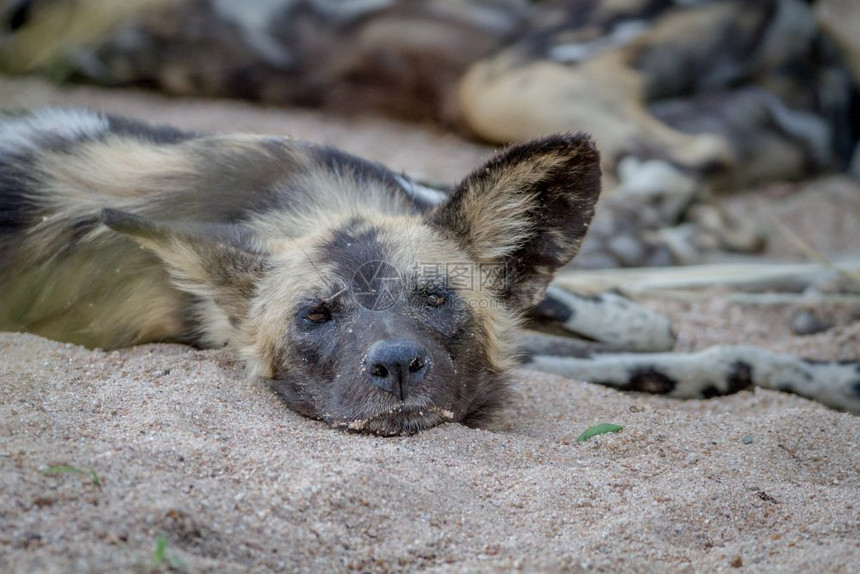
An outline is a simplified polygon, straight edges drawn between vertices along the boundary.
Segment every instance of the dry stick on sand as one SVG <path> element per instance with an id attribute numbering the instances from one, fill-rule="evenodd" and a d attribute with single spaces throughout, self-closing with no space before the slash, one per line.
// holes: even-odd
<path id="1" fill-rule="evenodd" d="M 609 290 L 615 290 L 631 296 L 667 290 L 721 287 L 727 287 L 745 290 L 759 290 L 798 291 L 827 279 L 838 273 L 854 275 L 860 272 L 860 260 L 852 259 L 829 264 L 752 262 L 748 263 L 710 264 L 660 268 L 632 268 L 597 270 L 580 270 L 560 273 L 553 284 L 577 293 L 598 293 Z"/>

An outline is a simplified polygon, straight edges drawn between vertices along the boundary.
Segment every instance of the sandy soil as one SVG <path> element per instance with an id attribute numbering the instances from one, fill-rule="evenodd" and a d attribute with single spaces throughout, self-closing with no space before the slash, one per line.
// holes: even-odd
<path id="1" fill-rule="evenodd" d="M 836 413 L 796 397 L 763 390 L 712 401 L 681 402 L 629 394 L 528 371 L 518 372 L 514 401 L 496 424 L 484 431 L 449 424 L 412 437 L 387 439 L 343 434 L 289 412 L 263 385 L 246 380 L 228 355 L 159 344 L 103 354 L 26 335 L 1 334 L 0 339 L 0 534 L 0 571 L 148 571 L 155 563 L 157 537 L 163 534 L 170 563 L 193 572 L 392 570 L 485 571 L 517 568 L 527 571 L 714 571 L 742 565 L 751 571 L 797 571 L 847 572 L 860 561 L 860 425 L 857 417 Z M 600 421 L 624 425 L 623 432 L 576 444 L 579 432 Z M 89 474 L 49 474 L 58 465 L 71 465 Z"/>
<path id="2" fill-rule="evenodd" d="M 185 571 L 239 572 L 364 570 L 637 572 L 730 570 L 851 572 L 860 559 L 860 417 L 838 413 L 797 397 L 765 390 L 706 401 L 679 401 L 616 391 L 523 370 L 516 373 L 514 399 L 494 424 L 480 431 L 450 424 L 410 437 L 382 439 L 338 432 L 289 412 L 262 383 L 246 380 L 228 353 L 156 344 L 106 353 L 19 334 L 0 334 L 0 572 Z M 241 103 L 176 101 L 148 94 L 79 88 L 63 94 L 37 81 L 1 80 L 0 99 L 4 106 L 59 104 L 86 105 L 192 129 L 269 131 L 332 143 L 427 178 L 451 182 L 466 173 L 488 150 L 440 132 L 385 120 L 329 118 L 312 112 L 259 109 Z M 696 349 L 711 343 L 741 341 L 822 358 L 858 358 L 860 331 L 856 307 L 835 304 L 824 311 L 836 326 L 823 334 L 795 337 L 788 327 L 797 306 L 743 307 L 716 296 L 700 303 L 649 302 L 674 319 L 681 349 Z M 791 187 L 744 201 L 764 218 L 771 205 L 827 254 L 860 253 L 853 237 L 860 225 L 858 185 L 840 178 Z M 577 444 L 576 436 L 600 421 L 622 424 L 624 431 Z M 841 208 L 834 209 L 831 194 L 815 192 L 836 185 Z M 776 244 L 775 253 L 796 257 L 796 252 Z"/>

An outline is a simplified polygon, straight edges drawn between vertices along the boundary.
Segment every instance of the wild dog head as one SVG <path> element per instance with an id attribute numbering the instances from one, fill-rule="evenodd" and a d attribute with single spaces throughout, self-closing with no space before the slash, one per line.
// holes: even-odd
<path id="1" fill-rule="evenodd" d="M 590 139 L 580 134 L 550 137 L 508 149 L 465 178 L 447 202 L 424 213 L 387 211 L 370 201 L 335 200 L 312 208 L 274 208 L 240 224 L 161 224 L 115 210 L 104 210 L 103 220 L 110 227 L 135 238 L 162 258 L 177 287 L 200 300 L 200 320 L 210 339 L 221 336 L 245 358 L 252 374 L 265 377 L 293 410 L 341 428 L 386 435 L 410 433 L 450 420 L 476 425 L 493 412 L 505 395 L 505 374 L 516 354 L 512 331 L 523 313 L 540 299 L 555 271 L 574 257 L 591 220 L 600 189 L 599 156 Z M 332 181 L 320 174 L 310 195 L 332 194 Z"/>

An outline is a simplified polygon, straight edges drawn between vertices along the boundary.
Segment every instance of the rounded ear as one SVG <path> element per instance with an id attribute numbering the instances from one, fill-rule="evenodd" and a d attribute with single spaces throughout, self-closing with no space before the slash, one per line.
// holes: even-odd
<path id="1" fill-rule="evenodd" d="M 160 222 L 119 210 L 107 208 L 102 210 L 101 221 L 114 231 L 130 237 L 146 248 L 154 252 L 164 263 L 175 286 L 181 290 L 212 301 L 232 320 L 238 320 L 246 314 L 249 301 L 256 289 L 257 284 L 268 268 L 268 256 L 257 249 L 253 235 L 248 229 L 238 225 Z"/>
<path id="2" fill-rule="evenodd" d="M 555 271 L 570 261 L 577 252 L 592 219 L 600 191 L 600 157 L 591 137 L 581 133 L 551 136 L 508 148 L 466 178 L 457 188 L 450 201 L 428 216 L 428 224 L 457 241 L 478 263 L 501 267 L 504 278 L 499 290 L 503 299 L 521 309 L 526 309 L 539 301 Z"/>

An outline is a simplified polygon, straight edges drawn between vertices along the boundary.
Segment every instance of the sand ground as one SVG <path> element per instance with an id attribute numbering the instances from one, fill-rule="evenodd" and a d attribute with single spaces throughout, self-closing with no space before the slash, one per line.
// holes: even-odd
<path id="1" fill-rule="evenodd" d="M 838 413 L 801 398 L 769 391 L 746 392 L 708 401 L 680 401 L 617 391 L 524 370 L 516 372 L 513 401 L 489 428 L 478 430 L 448 424 L 412 437 L 382 438 L 345 434 L 291 413 L 263 384 L 245 379 L 239 364 L 223 351 L 200 351 L 174 345 L 150 345 L 105 353 L 20 334 L 0 334 L 0 572 L 107 572 L 169 570 L 200 572 L 340 571 L 349 570 L 648 572 L 657 571 L 854 572 L 860 559 L 860 417 Z M 349 119 L 235 103 L 172 100 L 145 93 L 78 88 L 61 92 L 34 80 L 1 80 L 0 101 L 5 106 L 80 104 L 191 129 L 285 133 L 337 145 L 429 179 L 453 181 L 465 174 L 489 149 L 431 129 L 377 119 Z M 803 304 L 755 307 L 737 305 L 717 293 L 703 302 L 648 301 L 674 319 L 681 350 L 722 342 L 746 342 L 820 358 L 857 359 L 860 354 L 860 307 L 836 302 L 820 311 L 836 327 L 817 335 L 799 337 L 790 332 L 791 317 Z M 733 202 L 754 214 L 777 213 L 822 251 L 835 256 L 860 254 L 860 186 L 839 176 L 801 185 L 788 184 Z M 576 436 L 600 421 L 622 424 L 624 431 L 577 444 Z M 777 239 L 770 252 L 795 260 L 799 254 Z"/>

